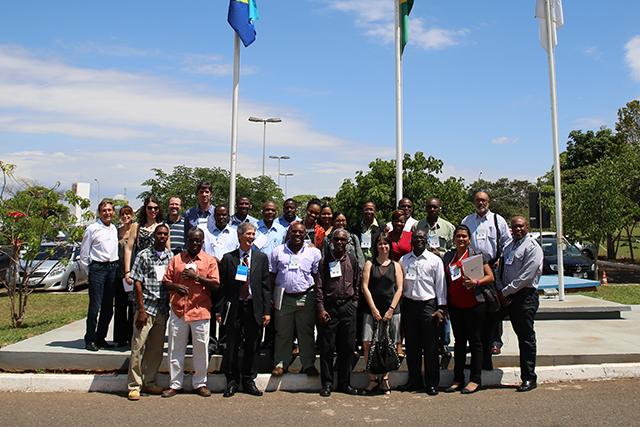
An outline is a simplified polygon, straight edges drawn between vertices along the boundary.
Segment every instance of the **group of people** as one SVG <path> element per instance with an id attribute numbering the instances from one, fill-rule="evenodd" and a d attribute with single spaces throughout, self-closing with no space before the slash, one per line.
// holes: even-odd
<path id="1" fill-rule="evenodd" d="M 211 344 L 226 339 L 221 366 L 228 382 L 223 397 L 231 397 L 239 391 L 257 396 L 263 395 L 255 384 L 261 346 L 273 349 L 273 377 L 289 372 L 293 352 L 298 354 L 304 374 L 321 377 L 321 396 L 330 396 L 334 389 L 352 395 L 390 394 L 389 373 L 370 375 L 370 383 L 362 391 L 353 387 L 350 380 L 358 345 L 362 346 L 366 360 L 377 338 L 386 333 L 394 343 L 399 357 L 406 357 L 410 380 L 398 389 L 404 391 L 425 390 L 428 395 L 437 395 L 440 378 L 439 354 L 445 324 L 451 324 L 454 337 L 454 381 L 446 392 L 474 393 L 481 387 L 481 369 L 493 369 L 491 359 L 502 332 L 497 327 L 508 314 L 519 340 L 522 383 L 519 392 L 536 388 L 535 362 L 536 345 L 533 321 L 538 305 L 537 285 L 542 269 L 542 250 L 528 235 L 527 220 L 518 216 L 511 221 L 512 235 L 504 219 L 490 211 L 487 193 L 479 192 L 473 200 L 477 210 L 456 227 L 439 216 L 440 200 L 432 198 L 426 202 L 427 217 L 419 221 L 412 218 L 413 204 L 409 199 L 401 199 L 389 225 L 377 221 L 375 202 L 364 203 L 362 219 L 347 229 L 347 216 L 314 198 L 306 206 L 304 220 L 297 216 L 296 200 L 286 199 L 281 217 L 275 202 L 265 202 L 260 221 L 248 214 L 252 204 L 247 197 L 237 198 L 234 216 L 226 206 L 211 206 L 211 183 L 201 182 L 195 190 L 199 203 L 181 216 L 182 202 L 178 196 L 170 198 L 167 217 L 156 198 L 147 198 L 133 223 L 133 208 L 121 207 L 119 214 L 123 224 L 118 230 L 112 223 L 114 205 L 103 200 L 98 207 L 99 220 L 87 228 L 83 238 L 80 263 L 89 271 L 89 306 L 84 347 L 91 352 L 115 346 L 105 341 L 115 299 L 114 340 L 118 346 L 131 345 L 128 381 L 129 399 L 138 400 L 142 392 L 170 397 L 182 391 L 185 353 L 190 338 L 193 350 L 193 391 L 202 396 L 212 395 L 206 383 Z M 170 384 L 166 390 L 156 384 L 156 375 L 161 362 L 167 323 Z M 464 273 L 463 260 L 479 254 L 483 261 L 483 278 L 474 280 Z M 501 309 L 488 314 L 482 288 L 496 282 Z M 467 342 L 471 351 L 470 380 L 465 382 Z M 316 344 L 320 357 L 320 373 L 316 367 Z"/>

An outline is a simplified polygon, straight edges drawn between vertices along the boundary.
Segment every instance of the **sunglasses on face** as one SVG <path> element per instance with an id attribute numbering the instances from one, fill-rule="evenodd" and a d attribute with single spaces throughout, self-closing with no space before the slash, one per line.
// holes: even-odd
<path id="1" fill-rule="evenodd" d="M 152 211 L 159 211 L 159 207 L 157 206 L 146 206 L 146 209 Z"/>

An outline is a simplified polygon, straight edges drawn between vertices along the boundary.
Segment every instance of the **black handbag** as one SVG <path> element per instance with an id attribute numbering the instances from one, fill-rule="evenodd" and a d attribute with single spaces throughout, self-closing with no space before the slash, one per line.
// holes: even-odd
<path id="1" fill-rule="evenodd" d="M 487 313 L 494 313 L 500 310 L 501 306 L 497 293 L 497 290 L 495 284 L 493 282 L 488 285 L 478 287 L 481 291 L 486 303 L 486 309 Z"/>
<path id="2" fill-rule="evenodd" d="M 369 352 L 369 357 L 367 363 L 366 370 L 373 375 L 382 374 L 399 369 L 401 361 L 398 355 L 396 345 L 391 339 L 389 335 L 389 322 L 384 322 L 380 321 L 377 325 Z"/>

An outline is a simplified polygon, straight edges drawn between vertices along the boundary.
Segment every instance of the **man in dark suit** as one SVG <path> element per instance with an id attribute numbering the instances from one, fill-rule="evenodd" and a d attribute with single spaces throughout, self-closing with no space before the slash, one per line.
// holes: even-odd
<path id="1" fill-rule="evenodd" d="M 224 255 L 220 265 L 221 273 L 221 280 L 216 317 L 219 322 L 224 322 L 227 334 L 227 346 L 223 359 L 222 367 L 227 379 L 227 387 L 223 396 L 230 397 L 236 393 L 240 384 L 242 384 L 244 393 L 262 397 L 262 392 L 256 386 L 254 381 L 257 375 L 259 353 L 263 327 L 267 326 L 270 320 L 270 298 L 269 261 L 266 255 L 251 248 L 255 239 L 256 226 L 249 222 L 243 222 L 238 227 L 239 248 Z M 241 370 L 238 359 L 238 351 L 244 335 L 244 353 Z"/>

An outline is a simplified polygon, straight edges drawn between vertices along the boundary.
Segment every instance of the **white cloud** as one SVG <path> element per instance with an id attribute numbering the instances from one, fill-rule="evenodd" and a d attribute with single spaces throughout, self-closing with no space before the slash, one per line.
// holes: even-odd
<path id="1" fill-rule="evenodd" d="M 586 117 L 577 119 L 572 121 L 572 123 L 582 128 L 593 129 L 599 129 L 603 125 L 607 125 L 611 123 L 615 123 L 616 119 L 616 114 L 611 114 L 608 116 L 604 116 Z"/>
<path id="2" fill-rule="evenodd" d="M 394 42 L 394 2 L 389 0 L 327 0 L 330 8 L 356 15 L 355 23 L 357 27 L 365 29 L 365 33 L 374 39 L 386 44 Z M 468 29 L 453 30 L 431 27 L 427 28 L 422 17 L 418 16 L 415 5 L 409 18 L 409 45 L 414 45 L 425 50 L 434 49 L 439 49 L 458 44 L 461 37 L 468 33 Z"/>
<path id="3" fill-rule="evenodd" d="M 499 138 L 494 139 L 490 142 L 493 144 L 504 145 L 511 144 L 515 144 L 518 142 L 519 138 L 511 139 L 507 137 L 501 137 Z"/>
<path id="4" fill-rule="evenodd" d="M 640 35 L 634 37 L 625 45 L 626 53 L 625 57 L 627 62 L 631 69 L 631 74 L 634 80 L 640 81 Z"/>

